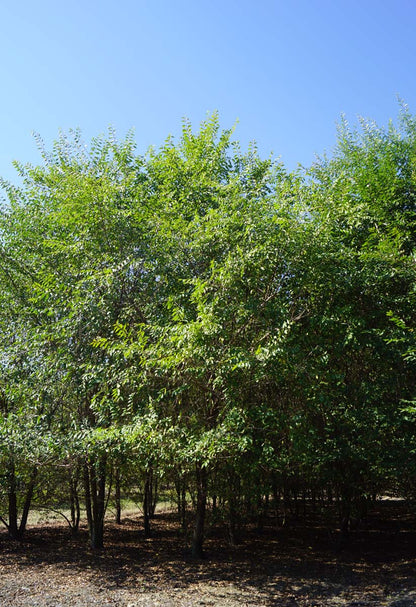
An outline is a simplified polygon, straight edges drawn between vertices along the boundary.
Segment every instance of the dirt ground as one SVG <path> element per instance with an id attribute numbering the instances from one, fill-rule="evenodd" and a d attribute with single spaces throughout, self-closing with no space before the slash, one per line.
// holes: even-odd
<path id="1" fill-rule="evenodd" d="M 349 544 L 341 547 L 336 533 L 331 533 L 317 518 L 297 521 L 282 529 L 276 529 L 271 522 L 261 532 L 253 526 L 244 532 L 243 540 L 237 548 L 228 548 L 223 528 L 211 526 L 206 542 L 206 559 L 201 562 L 192 561 L 183 538 L 179 537 L 174 515 L 159 514 L 153 522 L 153 536 L 144 540 L 140 520 L 125 520 L 121 526 L 107 523 L 105 551 L 97 555 L 89 550 L 86 529 L 82 528 L 77 538 L 71 538 L 67 527 L 56 523 L 48 526 L 31 526 L 23 542 L 11 542 L 4 531 L 0 531 L 0 607 L 7 607 L 157 607 L 221 606 L 226 607 L 268 607 L 274 605 L 284 607 L 340 606 L 359 607 L 416 607 L 416 518 L 408 516 L 404 503 L 381 502 L 369 518 L 366 529 L 352 532 Z"/>

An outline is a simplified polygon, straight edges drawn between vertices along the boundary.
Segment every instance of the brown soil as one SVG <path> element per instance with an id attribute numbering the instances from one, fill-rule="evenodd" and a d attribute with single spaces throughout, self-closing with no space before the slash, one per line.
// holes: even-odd
<path id="1" fill-rule="evenodd" d="M 368 521 L 367 529 L 352 532 L 348 545 L 341 546 L 337 534 L 330 533 L 316 518 L 292 523 L 283 529 L 277 529 L 270 523 L 261 532 L 253 527 L 245 531 L 241 545 L 234 549 L 228 548 L 223 530 L 212 525 L 206 541 L 206 559 L 201 562 L 192 561 L 177 528 L 173 515 L 159 514 L 153 522 L 153 537 L 144 540 L 139 521 L 126 520 L 120 527 L 108 522 L 106 534 L 106 548 L 101 554 L 89 551 L 86 531 L 83 527 L 76 538 L 70 537 L 67 527 L 58 525 L 29 527 L 25 541 L 11 542 L 5 532 L 0 532 L 0 607 L 81 607 L 98 606 L 143 607 L 190 607 L 195 605 L 232 607 L 255 606 L 308 607 L 317 606 L 382 607 L 409 607 L 416 604 L 416 519 L 407 515 L 405 505 L 399 502 L 381 502 Z"/>

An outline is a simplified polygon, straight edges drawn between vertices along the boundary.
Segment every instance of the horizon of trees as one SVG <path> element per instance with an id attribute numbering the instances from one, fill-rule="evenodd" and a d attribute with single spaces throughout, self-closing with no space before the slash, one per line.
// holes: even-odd
<path id="1" fill-rule="evenodd" d="M 69 525 L 77 531 L 82 503 L 85 507 L 92 548 L 104 546 L 104 515 L 110 499 L 120 521 L 121 496 L 139 490 L 143 504 L 145 534 L 149 534 L 159 486 L 174 486 L 180 524 L 185 528 L 190 496 L 194 515 L 192 554 L 202 557 L 207 507 L 227 525 L 231 544 L 237 542 L 238 526 L 246 516 L 261 518 L 272 503 L 281 522 L 300 498 L 339 506 L 339 529 L 347 535 L 352 518 L 362 517 L 370 500 L 388 492 L 411 499 L 416 495 L 415 423 L 416 319 L 416 120 L 404 106 L 397 126 L 382 127 L 363 121 L 359 130 L 340 123 L 337 146 L 331 158 L 319 158 L 312 167 L 289 172 L 278 161 L 260 158 L 254 145 L 244 154 L 232 139 L 233 130 L 221 130 L 217 114 L 202 123 L 196 133 L 185 120 L 179 143 L 170 138 L 160 148 L 139 156 L 131 133 L 120 143 L 112 130 L 86 147 L 78 130 L 60 137 L 49 152 L 38 138 L 42 165 L 15 164 L 22 184 L 1 183 L 6 195 L 0 214 L 0 520 L 12 538 L 23 538 L 31 506 L 70 507 Z"/>

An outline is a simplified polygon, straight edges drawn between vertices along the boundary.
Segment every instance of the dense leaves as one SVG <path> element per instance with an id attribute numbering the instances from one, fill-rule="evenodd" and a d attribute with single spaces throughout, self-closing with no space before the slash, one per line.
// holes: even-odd
<path id="1" fill-rule="evenodd" d="M 84 499 L 93 547 L 102 548 L 105 510 L 109 499 L 120 500 L 120 491 L 142 494 L 147 533 L 158 483 L 175 488 L 182 526 L 186 525 L 186 504 L 192 498 L 195 511 L 193 554 L 201 557 L 207 507 L 227 520 L 231 543 L 244 516 L 262 516 L 271 496 L 284 521 L 288 507 L 300 498 L 339 503 L 342 530 L 346 533 L 352 516 L 371 498 L 384 492 L 403 492 L 401 478 L 414 485 L 414 386 L 415 266 L 414 254 L 416 122 L 404 107 L 398 128 L 364 123 L 357 132 L 342 122 L 334 157 L 321 159 L 307 172 L 288 173 L 277 161 L 260 159 L 254 146 L 244 155 L 232 140 L 232 131 L 221 131 L 215 115 L 202 124 L 197 134 L 186 121 L 178 144 L 169 138 L 162 147 L 139 157 L 131 135 L 118 143 L 112 131 L 85 147 L 78 132 L 62 135 L 49 153 L 38 140 L 44 164 L 37 167 L 16 165 L 23 185 L 3 184 L 6 195 L 0 218 L 1 341 L 0 454 L 2 469 L 0 516 L 14 537 L 23 533 L 31 500 L 46 502 L 53 508 L 70 501 L 72 528 L 79 524 L 79 498 Z"/>

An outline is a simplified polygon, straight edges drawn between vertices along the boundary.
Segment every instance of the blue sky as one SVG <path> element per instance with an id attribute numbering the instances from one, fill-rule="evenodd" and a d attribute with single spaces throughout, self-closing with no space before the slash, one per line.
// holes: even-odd
<path id="1" fill-rule="evenodd" d="M 161 145 L 168 134 L 179 134 L 182 116 L 189 118 L 196 127 L 208 114 L 218 109 L 221 123 L 227 129 L 238 120 L 236 135 L 244 149 L 250 140 L 256 140 L 261 154 L 280 156 L 289 168 L 312 163 L 316 153 L 331 152 L 336 140 L 336 123 L 343 112 L 351 123 L 361 114 L 383 124 L 398 114 L 397 94 L 416 112 L 416 79 L 415 75 L 416 43 L 416 0 L 410 0 L 199 0 L 125 0 L 111 1 L 73 0 L 69 2 L 21 0 L 17 2 L 3 2 L 1 7 L 0 64 L 0 176 L 15 180 L 12 159 L 36 163 L 41 161 L 31 134 L 38 131 L 49 146 L 60 129 L 81 128 L 87 141 L 113 124 L 120 137 L 134 126 L 139 151 L 143 152 L 151 145 Z"/>

